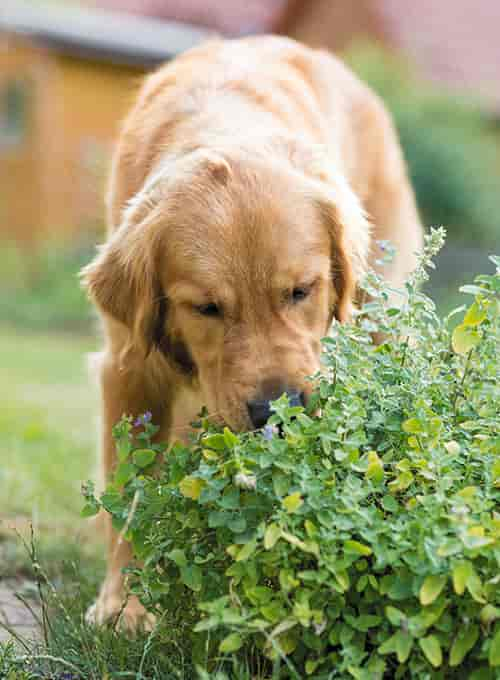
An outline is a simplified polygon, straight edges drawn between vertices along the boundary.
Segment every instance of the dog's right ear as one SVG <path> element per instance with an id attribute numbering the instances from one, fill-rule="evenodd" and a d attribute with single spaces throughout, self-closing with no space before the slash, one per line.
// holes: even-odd
<path id="1" fill-rule="evenodd" d="M 95 259 L 80 272 L 82 283 L 87 290 L 89 297 L 103 314 L 123 323 L 130 330 L 130 345 L 147 355 L 155 341 L 161 319 L 163 296 L 160 283 L 157 277 L 159 249 L 160 245 L 158 232 L 152 220 L 132 224 L 127 219 L 101 248 Z"/>

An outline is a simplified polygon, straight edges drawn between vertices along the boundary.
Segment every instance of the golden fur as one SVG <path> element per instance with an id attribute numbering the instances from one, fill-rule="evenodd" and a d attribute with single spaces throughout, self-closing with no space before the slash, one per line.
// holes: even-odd
<path id="1" fill-rule="evenodd" d="M 139 414 L 149 409 L 164 441 L 184 437 L 201 406 L 236 430 L 252 428 L 247 402 L 292 389 L 307 396 L 312 384 L 305 378 L 319 369 L 320 342 L 334 319 L 341 323 L 350 317 L 357 281 L 376 253 L 373 240 L 389 238 L 399 251 L 385 275 L 398 287 L 414 265 L 422 231 L 397 138 L 390 119 L 381 101 L 334 57 L 279 37 L 259 37 L 232 41 L 216 41 L 192 50 L 148 77 L 124 126 L 116 149 L 108 197 L 109 237 L 94 261 L 84 271 L 84 282 L 102 317 L 106 343 L 99 362 L 103 409 L 103 465 L 108 477 L 116 461 L 110 430 L 123 413 Z M 120 571 L 130 558 L 129 548 L 109 529 L 108 572 L 99 598 L 88 617 L 101 623 L 122 608 L 123 578 Z M 136 599 L 131 598 L 122 613 L 127 626 L 150 622 Z"/>

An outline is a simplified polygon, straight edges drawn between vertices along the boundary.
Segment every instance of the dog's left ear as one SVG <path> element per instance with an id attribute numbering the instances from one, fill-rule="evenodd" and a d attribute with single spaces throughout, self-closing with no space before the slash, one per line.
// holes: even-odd
<path id="1" fill-rule="evenodd" d="M 98 254 L 91 263 L 84 268 L 81 273 L 82 284 L 87 290 L 89 296 L 103 313 L 125 325 L 129 332 L 129 341 L 127 350 L 137 349 L 144 357 L 148 354 L 155 342 L 155 336 L 161 323 L 163 297 L 160 283 L 157 278 L 158 269 L 156 260 L 159 252 L 158 231 L 152 221 L 133 221 L 125 219 L 123 223 L 100 249 Z"/>
<path id="2" fill-rule="evenodd" d="M 311 145 L 306 140 L 284 140 L 288 155 L 293 166 L 314 182 L 319 190 L 320 196 L 317 201 L 322 216 L 331 236 L 332 245 L 331 272 L 335 298 L 330 321 L 334 318 L 343 323 L 351 318 L 358 282 L 365 273 L 370 239 L 370 224 L 360 201 L 343 176 L 334 169 L 341 164 L 339 160 L 332 157 L 323 145 Z"/>
<path id="3" fill-rule="evenodd" d="M 331 237 L 332 248 L 331 253 L 331 274 L 335 297 L 332 316 L 342 323 L 351 319 L 358 283 L 366 271 L 370 236 L 370 224 L 360 202 L 343 177 L 334 177 L 330 176 L 327 183 L 327 191 L 318 200 L 318 205 L 322 218 L 326 224 Z"/>

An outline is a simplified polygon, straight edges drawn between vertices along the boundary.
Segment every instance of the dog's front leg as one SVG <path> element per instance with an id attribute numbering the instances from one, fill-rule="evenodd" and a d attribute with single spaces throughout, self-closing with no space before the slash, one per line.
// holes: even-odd
<path id="1" fill-rule="evenodd" d="M 116 464 L 116 451 L 111 429 L 124 414 L 138 415 L 150 410 L 154 415 L 155 422 L 160 422 L 162 409 L 152 401 L 151 392 L 148 388 L 144 376 L 121 371 L 117 360 L 112 357 L 104 356 L 99 367 L 102 399 L 102 432 L 101 451 L 104 479 L 109 481 Z M 114 620 L 125 628 L 133 630 L 139 627 L 150 629 L 154 622 L 154 617 L 145 610 L 137 597 L 127 595 L 124 575 L 122 570 L 130 563 L 133 557 L 131 547 L 121 534 L 113 529 L 110 516 L 106 514 L 104 518 L 106 525 L 107 553 L 107 568 L 106 575 L 96 602 L 87 611 L 86 619 L 88 623 L 101 624 Z"/>

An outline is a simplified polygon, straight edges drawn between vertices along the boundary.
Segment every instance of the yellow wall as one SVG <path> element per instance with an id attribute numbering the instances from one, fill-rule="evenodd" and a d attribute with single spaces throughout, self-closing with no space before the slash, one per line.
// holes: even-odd
<path id="1" fill-rule="evenodd" d="M 0 146 L 0 236 L 31 243 L 39 238 L 71 236 L 104 222 L 103 196 L 108 163 L 120 122 L 133 100 L 143 74 L 135 69 L 88 61 L 62 55 L 12 38 L 6 51 L 0 44 L 0 97 L 3 83 L 12 78 L 25 79 L 31 92 L 29 131 L 21 146 L 5 149 Z"/>

